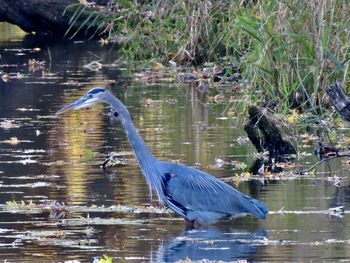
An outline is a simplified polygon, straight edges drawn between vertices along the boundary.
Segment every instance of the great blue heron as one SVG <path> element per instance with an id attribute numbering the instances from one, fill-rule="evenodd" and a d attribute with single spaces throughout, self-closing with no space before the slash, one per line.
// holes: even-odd
<path id="1" fill-rule="evenodd" d="M 83 108 L 91 106 L 96 103 L 101 102 L 106 103 L 112 106 L 118 115 L 135 155 L 144 176 L 151 189 L 156 192 L 161 203 L 162 203 L 179 215 L 185 218 L 186 228 L 193 228 L 195 222 L 201 226 L 213 223 L 222 218 L 240 215 L 250 214 L 260 219 L 264 219 L 269 210 L 257 200 L 243 194 L 234 188 L 213 176 L 194 168 L 172 162 L 159 161 L 154 157 L 137 131 L 132 121 L 130 114 L 124 104 L 109 91 L 99 87 L 95 87 L 89 91 L 79 99 L 72 103 L 64 107 L 57 112 L 57 115 L 71 109 L 77 110 Z"/>

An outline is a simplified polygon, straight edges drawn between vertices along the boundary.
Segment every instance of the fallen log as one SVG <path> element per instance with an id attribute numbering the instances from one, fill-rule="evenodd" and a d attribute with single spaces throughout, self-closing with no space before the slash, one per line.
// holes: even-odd
<path id="1" fill-rule="evenodd" d="M 296 151 L 293 145 L 288 140 L 283 138 L 280 131 L 277 126 L 272 120 L 266 113 L 261 111 L 258 107 L 253 106 L 248 109 L 249 115 L 249 119 L 247 123 L 244 128 L 249 138 L 257 150 L 259 152 L 263 152 L 268 151 L 271 158 L 279 157 L 283 155 L 290 154 L 296 154 Z"/>
<path id="2" fill-rule="evenodd" d="M 107 6 L 109 1 L 107 0 L 95 0 L 95 2 L 91 2 L 79 0 L 0 0 L 0 22 L 8 22 L 16 25 L 26 32 L 30 33 L 34 32 L 39 35 L 51 35 L 64 36 L 69 28 L 72 36 L 77 31 L 79 35 L 90 36 L 98 30 L 97 19 L 93 24 L 93 19 L 98 15 L 98 11 Z M 70 19 L 74 16 L 73 20 Z"/>
<path id="3" fill-rule="evenodd" d="M 327 85 L 326 88 L 326 92 L 328 95 L 330 99 L 330 101 L 336 110 L 345 120 L 350 121 L 350 101 L 348 97 L 347 97 L 343 88 L 340 82 L 336 81 L 335 85 Z"/>

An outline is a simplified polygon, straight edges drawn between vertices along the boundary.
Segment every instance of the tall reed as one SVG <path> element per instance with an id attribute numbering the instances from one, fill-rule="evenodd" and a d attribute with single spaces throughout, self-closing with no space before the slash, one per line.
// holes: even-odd
<path id="1" fill-rule="evenodd" d="M 228 61 L 239 61 L 239 70 L 243 77 L 250 82 L 250 92 L 254 100 L 255 90 L 259 90 L 259 99 L 263 93 L 267 99 L 280 110 L 285 111 L 292 107 L 298 107 L 302 109 L 317 109 L 322 99 L 322 89 L 326 83 L 333 83 L 336 79 L 349 82 L 350 2 L 346 0 L 275 0 L 211 1 L 187 0 L 177 1 L 173 0 L 141 1 L 111 0 L 110 5 L 99 18 L 100 27 L 109 39 L 117 43 L 122 54 L 133 60 L 148 60 L 167 61 L 172 60 L 184 64 L 198 64 L 208 61 L 221 62 L 223 57 Z"/>

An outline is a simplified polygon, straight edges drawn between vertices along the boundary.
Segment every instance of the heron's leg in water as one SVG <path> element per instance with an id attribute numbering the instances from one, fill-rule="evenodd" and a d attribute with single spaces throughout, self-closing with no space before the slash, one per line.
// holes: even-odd
<path id="1" fill-rule="evenodd" d="M 193 219 L 192 221 L 185 218 L 185 230 L 192 230 L 194 229 L 194 225 L 195 221 Z"/>

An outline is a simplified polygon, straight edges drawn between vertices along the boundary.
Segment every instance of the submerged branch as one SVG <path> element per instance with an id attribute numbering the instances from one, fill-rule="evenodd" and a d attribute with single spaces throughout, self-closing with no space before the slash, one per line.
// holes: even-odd
<path id="1" fill-rule="evenodd" d="M 301 175 L 305 174 L 311 171 L 319 165 L 323 163 L 324 162 L 337 158 L 350 157 L 350 154 L 336 154 L 338 155 L 328 157 L 321 160 L 309 168 L 305 170 L 300 171 L 298 174 Z"/>

